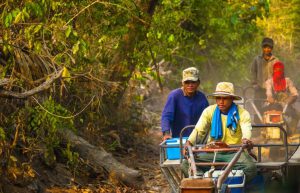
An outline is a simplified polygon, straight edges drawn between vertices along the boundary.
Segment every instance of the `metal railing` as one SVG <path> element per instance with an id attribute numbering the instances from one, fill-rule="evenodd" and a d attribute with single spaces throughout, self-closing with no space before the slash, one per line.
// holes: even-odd
<path id="1" fill-rule="evenodd" d="M 278 144 L 279 143 L 258 143 L 253 145 L 254 148 L 257 148 L 257 163 L 266 163 L 266 167 L 269 162 L 262 162 L 262 148 L 274 147 L 283 148 L 284 150 L 284 162 L 280 167 L 283 171 L 287 171 L 286 167 L 288 166 L 290 158 L 297 149 L 289 156 L 289 147 L 294 147 L 298 148 L 300 145 L 300 143 L 289 144 L 288 139 L 287 132 L 284 127 L 280 124 L 256 124 L 252 126 L 254 130 L 260 129 L 264 129 L 272 127 L 280 129 L 282 143 Z M 165 151 L 166 148 L 178 148 L 179 146 L 180 152 L 180 163 L 181 165 L 184 155 L 182 154 L 182 150 L 184 146 L 183 141 L 183 135 L 186 130 L 190 128 L 194 128 L 196 125 L 190 125 L 183 128 L 180 134 L 179 145 L 170 147 L 171 146 L 166 145 L 166 140 L 160 144 L 161 149 L 160 150 L 160 162 L 161 164 L 166 160 Z M 173 181 L 171 186 L 173 190 L 178 190 L 180 181 L 183 176 L 181 172 L 181 178 L 176 177 Z M 238 156 L 233 158 L 228 164 L 225 171 L 231 170 L 234 165 L 238 159 L 239 155 Z M 196 144 L 195 147 L 198 148 L 204 147 L 208 137 L 208 132 L 201 141 L 200 144 Z M 242 145 L 231 145 L 228 147 L 237 148 L 241 148 L 237 153 L 238 155 L 241 151 L 245 151 Z M 193 171 L 193 174 L 196 175 L 196 165 L 193 161 L 191 166 Z M 228 178 L 225 173 L 220 181 L 219 185 L 223 183 L 224 178 Z M 173 175 L 174 171 L 168 169 L 169 175 Z M 192 147 L 187 150 L 192 154 Z M 284 172 L 282 173 L 285 175 L 288 173 Z M 272 166 L 268 168 L 272 169 Z M 265 167 L 264 165 L 260 167 Z M 198 177 L 193 176 L 196 178 Z M 276 169 L 276 167 L 273 168 Z"/>

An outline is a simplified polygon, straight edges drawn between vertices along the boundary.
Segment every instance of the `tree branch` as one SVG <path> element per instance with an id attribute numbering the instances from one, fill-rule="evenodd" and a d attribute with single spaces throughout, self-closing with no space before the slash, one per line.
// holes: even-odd
<path id="1" fill-rule="evenodd" d="M 9 82 L 10 84 L 10 79 L 6 78 L 2 78 L 4 79 L 0 79 L 0 86 L 3 86 L 8 84 Z"/>
<path id="2" fill-rule="evenodd" d="M 63 69 L 61 69 L 53 75 L 47 80 L 43 83 L 37 87 L 34 88 L 28 91 L 26 91 L 22 93 L 15 92 L 11 91 L 4 90 L 0 90 L 0 97 L 9 97 L 23 99 L 31 96 L 35 94 L 45 90 L 49 88 L 55 80 L 62 76 Z M 3 80 L 0 80 L 0 86 L 8 83 L 9 82 L 5 79 L 1 79 Z"/>

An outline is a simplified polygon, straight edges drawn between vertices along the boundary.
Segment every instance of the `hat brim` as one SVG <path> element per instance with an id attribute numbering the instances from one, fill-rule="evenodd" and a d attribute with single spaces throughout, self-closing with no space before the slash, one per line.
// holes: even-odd
<path id="1" fill-rule="evenodd" d="M 272 48 L 273 48 L 273 44 L 269 43 L 264 43 L 263 42 L 262 47 L 267 46 L 271 47 Z"/>
<path id="2" fill-rule="evenodd" d="M 207 98 L 211 99 L 215 99 L 217 97 L 225 97 L 229 96 L 233 97 L 234 100 L 242 100 L 242 97 L 241 97 L 237 95 L 231 94 L 224 92 L 217 92 L 207 95 Z"/>
<path id="3" fill-rule="evenodd" d="M 188 77 L 184 79 L 183 78 L 182 82 L 189 81 L 197 81 L 200 79 L 196 77 Z"/>

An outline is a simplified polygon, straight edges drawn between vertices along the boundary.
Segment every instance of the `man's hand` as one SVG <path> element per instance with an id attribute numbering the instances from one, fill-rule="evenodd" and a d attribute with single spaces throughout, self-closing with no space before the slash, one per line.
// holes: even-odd
<path id="1" fill-rule="evenodd" d="M 289 105 L 293 104 L 297 99 L 297 96 L 289 96 L 286 103 Z"/>
<path id="2" fill-rule="evenodd" d="M 164 135 L 163 136 L 163 141 L 167 140 L 168 139 L 172 138 L 170 134 L 166 134 Z"/>
<path id="3" fill-rule="evenodd" d="M 246 145 L 247 151 L 249 155 L 257 161 L 257 156 L 251 151 L 253 148 L 253 142 L 251 140 L 244 138 L 242 140 L 242 144 L 245 145 Z"/>
<path id="4" fill-rule="evenodd" d="M 163 141 L 167 140 L 168 139 L 172 138 L 170 131 L 164 131 L 163 134 Z"/>
<path id="5" fill-rule="evenodd" d="M 270 97 L 267 97 L 267 101 L 271 104 L 275 103 L 275 99 L 271 96 L 268 96 Z"/>
<path id="6" fill-rule="evenodd" d="M 256 83 L 252 83 L 252 87 L 255 89 L 258 89 L 259 87 L 260 86 Z"/>
<path id="7" fill-rule="evenodd" d="M 188 152 L 188 146 L 192 146 L 192 143 L 191 142 L 187 140 L 182 151 L 184 151 L 182 153 L 185 158 L 186 156 L 186 155 Z"/>
<path id="8" fill-rule="evenodd" d="M 251 140 L 244 138 L 242 140 L 242 144 L 245 145 L 246 145 L 247 149 L 253 149 L 253 142 Z"/>

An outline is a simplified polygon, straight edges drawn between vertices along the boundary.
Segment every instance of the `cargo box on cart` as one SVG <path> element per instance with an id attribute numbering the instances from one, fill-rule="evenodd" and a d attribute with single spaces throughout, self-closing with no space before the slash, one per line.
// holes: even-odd
<path id="1" fill-rule="evenodd" d="M 175 160 L 180 159 L 180 138 L 173 138 L 166 140 L 167 150 L 166 148 L 166 153 L 167 159 L 171 160 Z M 182 140 L 182 141 L 183 147 L 187 139 L 187 137 L 183 137 Z"/>

